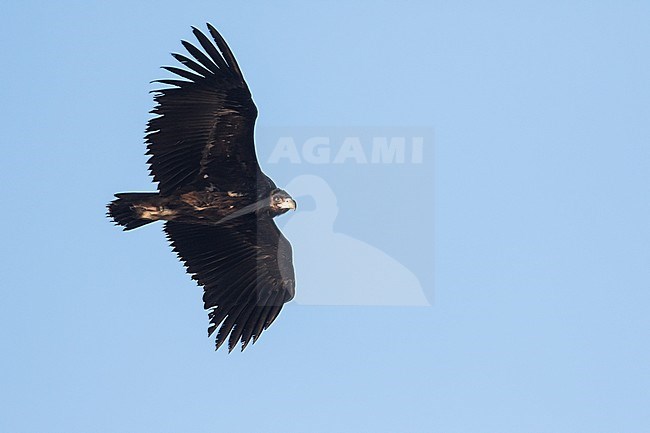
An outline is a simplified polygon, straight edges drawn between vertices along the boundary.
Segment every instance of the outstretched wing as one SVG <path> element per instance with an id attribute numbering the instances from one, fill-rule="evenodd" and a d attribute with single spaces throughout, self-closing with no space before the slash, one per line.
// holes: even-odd
<path id="1" fill-rule="evenodd" d="M 208 330 L 209 336 L 218 328 L 216 339 L 217 350 L 228 338 L 229 352 L 241 341 L 243 351 L 251 339 L 255 343 L 263 330 L 267 329 L 276 318 L 284 304 L 294 297 L 295 281 L 290 244 L 270 218 L 256 220 L 252 215 L 250 219 L 245 217 L 217 225 L 205 225 L 189 224 L 170 221 L 166 223 L 165 230 L 174 250 L 198 283 L 204 287 L 204 308 L 209 311 L 210 326 Z"/>
<path id="2" fill-rule="evenodd" d="M 181 78 L 156 80 L 171 87 L 154 91 L 157 104 L 151 112 L 158 116 L 149 120 L 146 132 L 150 169 L 162 195 L 168 195 L 178 188 L 191 184 L 213 185 L 220 190 L 234 190 L 253 185 L 259 172 L 259 167 L 255 153 L 253 133 L 257 110 L 235 58 L 224 40 L 214 27 L 207 24 L 213 42 L 199 30 L 193 27 L 193 32 L 204 52 L 185 40 L 181 42 L 191 56 L 171 54 L 187 68 L 163 67 Z"/>

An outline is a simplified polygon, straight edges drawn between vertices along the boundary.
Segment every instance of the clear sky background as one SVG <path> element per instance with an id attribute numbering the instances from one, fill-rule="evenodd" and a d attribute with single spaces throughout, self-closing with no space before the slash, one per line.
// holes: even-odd
<path id="1" fill-rule="evenodd" d="M 234 432 L 267 433 L 396 432 L 495 433 L 650 432 L 650 54 L 650 4 L 646 1 L 493 2 L 475 1 L 356 1 L 352 2 L 94 1 L 5 1 L 0 8 L 0 108 L 1 180 L 0 432 Z M 152 105 L 150 80 L 167 76 L 158 66 L 175 63 L 168 53 L 181 50 L 180 39 L 192 40 L 190 25 L 202 26 L 209 20 L 223 33 L 236 54 L 260 111 L 258 145 L 264 170 L 282 186 L 305 174 L 324 179 L 337 199 L 338 214 L 332 230 L 387 254 L 417 276 L 430 307 L 289 304 L 259 342 L 242 353 L 213 352 L 200 292 L 169 249 L 158 225 L 124 234 L 104 218 L 105 205 L 116 191 L 153 189 L 145 168 L 143 132 Z M 308 127 L 334 136 L 347 128 L 371 136 L 376 130 L 413 131 L 429 128 L 421 164 L 269 163 L 275 129 L 303 131 Z M 332 242 L 319 251 L 296 248 L 298 282 L 313 280 L 334 257 L 360 264 L 352 286 L 349 273 L 326 268 L 345 287 L 363 286 L 383 270 Z M 282 224 L 319 207 L 313 198 Z"/>

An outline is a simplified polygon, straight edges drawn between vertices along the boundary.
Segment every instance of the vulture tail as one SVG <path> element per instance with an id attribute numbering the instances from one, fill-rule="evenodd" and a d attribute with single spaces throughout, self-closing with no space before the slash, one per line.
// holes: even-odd
<path id="1" fill-rule="evenodd" d="M 130 192 L 128 193 L 121 193 L 115 194 L 116 199 L 108 204 L 108 216 L 118 225 L 123 226 L 126 231 L 134 229 L 158 220 L 154 214 L 156 212 L 149 212 L 147 211 L 157 209 L 158 203 L 159 193 L 155 192 Z"/>

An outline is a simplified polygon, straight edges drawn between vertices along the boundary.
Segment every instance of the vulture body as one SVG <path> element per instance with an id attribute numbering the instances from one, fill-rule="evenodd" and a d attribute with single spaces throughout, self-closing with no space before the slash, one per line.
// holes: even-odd
<path id="1" fill-rule="evenodd" d="M 209 311 L 209 336 L 216 332 L 216 349 L 226 341 L 231 352 L 240 341 L 242 350 L 251 342 L 255 342 L 277 317 L 283 305 L 293 298 L 295 286 L 291 246 L 273 221 L 275 217 L 297 207 L 295 201 L 262 172 L 257 160 L 254 142 L 254 125 L 258 112 L 237 62 L 225 41 L 213 26 L 208 24 L 210 38 L 196 28 L 192 30 L 203 50 L 186 41 L 181 42 L 190 55 L 172 54 L 184 67 L 163 67 L 178 78 L 157 80 L 168 87 L 154 91 L 156 104 L 152 112 L 156 116 L 147 123 L 146 138 L 149 169 L 158 186 L 158 192 L 120 192 L 108 206 L 108 215 L 127 231 L 159 220 L 164 221 L 164 229 L 173 249 L 184 263 L 188 272 L 204 289 L 204 308 Z"/>

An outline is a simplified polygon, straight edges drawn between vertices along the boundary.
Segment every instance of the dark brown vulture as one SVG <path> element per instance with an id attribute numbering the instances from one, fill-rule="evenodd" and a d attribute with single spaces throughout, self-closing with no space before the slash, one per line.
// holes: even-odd
<path id="1" fill-rule="evenodd" d="M 209 311 L 209 336 L 216 332 L 216 349 L 228 340 L 229 352 L 241 341 L 242 350 L 272 324 L 284 304 L 293 298 L 295 285 L 291 245 L 276 226 L 273 218 L 295 208 L 295 201 L 262 172 L 257 160 L 254 142 L 254 126 L 257 115 L 257 109 L 235 58 L 223 38 L 212 25 L 207 24 L 211 40 L 197 28 L 192 29 L 203 51 L 185 40 L 181 42 L 190 55 L 172 54 L 185 68 L 163 67 L 179 77 L 157 81 L 168 87 L 154 91 L 155 104 L 146 132 L 150 171 L 158 186 L 158 192 L 133 192 L 116 194 L 116 199 L 108 205 L 108 215 L 127 231 L 158 220 L 164 220 L 164 229 L 173 249 L 184 263 L 188 272 L 204 289 L 204 308 Z"/>

